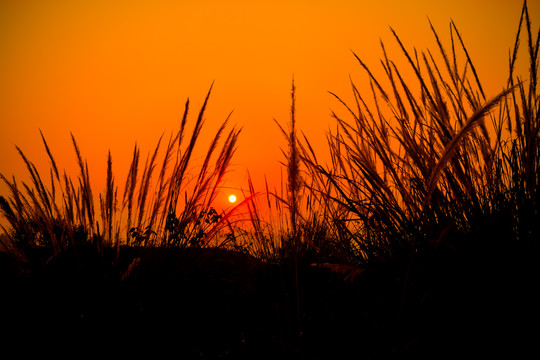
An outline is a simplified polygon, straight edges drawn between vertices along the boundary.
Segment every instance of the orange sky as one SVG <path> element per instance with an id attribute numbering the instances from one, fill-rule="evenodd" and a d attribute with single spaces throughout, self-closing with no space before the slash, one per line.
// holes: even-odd
<path id="1" fill-rule="evenodd" d="M 329 115 L 331 109 L 340 109 L 339 105 L 326 91 L 331 91 L 350 99 L 349 75 L 361 82 L 363 78 L 351 49 L 376 70 L 381 55 L 379 39 L 384 41 L 391 53 L 398 54 L 388 26 L 393 27 L 409 49 L 436 48 L 426 17 L 431 20 L 444 40 L 448 40 L 448 24 L 452 18 L 462 33 L 488 96 L 493 95 L 505 84 L 508 52 L 513 42 L 522 4 L 519 0 L 402 1 L 398 0 L 222 1 L 195 0 L 187 1 L 144 1 L 126 0 L 58 1 L 3 0 L 0 4 L 0 173 L 26 177 L 24 166 L 13 145 L 19 145 L 42 172 L 48 171 L 48 160 L 42 146 L 38 129 L 43 131 L 61 168 L 74 168 L 76 164 L 69 133 L 73 132 L 94 176 L 94 192 L 100 192 L 104 188 L 107 150 L 111 149 L 117 184 L 123 184 L 135 141 L 139 142 L 143 155 L 152 150 L 160 135 L 177 129 L 185 101 L 189 96 L 194 116 L 213 80 L 215 84 L 207 115 L 206 131 L 199 148 L 206 150 L 208 140 L 232 109 L 232 122 L 244 127 L 228 185 L 242 186 L 248 168 L 257 186 L 264 187 L 264 173 L 275 183 L 279 178 L 280 147 L 286 146 L 273 118 L 285 125 L 289 119 L 291 80 L 294 74 L 297 91 L 297 125 L 323 150 L 325 132 L 333 122 Z M 534 14 L 540 14 L 540 0 L 528 1 L 534 29 L 538 26 Z M 0 194 L 6 195 L 6 187 L 0 186 Z"/>

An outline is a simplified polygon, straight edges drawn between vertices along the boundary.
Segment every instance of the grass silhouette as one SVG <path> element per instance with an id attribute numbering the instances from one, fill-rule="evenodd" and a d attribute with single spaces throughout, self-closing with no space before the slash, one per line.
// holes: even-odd
<path id="1" fill-rule="evenodd" d="M 508 354 L 514 357 L 538 352 L 531 327 L 538 319 L 537 253 L 540 221 L 538 212 L 539 154 L 538 54 L 540 34 L 534 33 L 525 1 L 510 56 L 508 80 L 501 92 L 490 98 L 486 95 L 462 37 L 453 21 L 450 25 L 450 47 L 446 47 L 430 22 L 438 53 L 409 51 L 395 32 L 391 30 L 408 67 L 398 67 L 381 42 L 383 79 L 353 53 L 368 77 L 371 93 L 363 94 L 352 80 L 353 104 L 332 93 L 348 116 L 333 114 L 337 129 L 328 134 L 330 164 L 322 164 L 308 138 L 297 133 L 295 83 L 291 90 L 291 116 L 288 128 L 277 123 L 287 142 L 283 165 L 286 175 L 280 190 L 257 191 L 249 176 L 243 202 L 220 215 L 212 207 L 236 148 L 241 129 L 227 130 L 229 118 L 217 129 L 197 173 L 193 173 L 193 156 L 203 125 L 211 87 L 197 116 L 191 134 L 187 133 L 189 100 L 178 131 L 165 142 L 162 136 L 141 167 L 140 150 L 136 144 L 121 198 L 114 177 L 112 155 L 108 154 L 105 192 L 95 197 L 90 186 L 90 170 L 73 135 L 72 140 L 79 172 L 75 179 L 60 171 L 43 133 L 42 139 L 50 164 L 49 182 L 18 147 L 32 182 L 19 182 L 0 174 L 11 195 L 0 198 L 0 211 L 10 226 L 1 236 L 0 271 L 4 295 L 0 304 L 2 325 L 10 331 L 6 347 L 38 342 L 42 351 L 59 342 L 58 349 L 112 349 L 124 355 L 144 350 L 193 358 L 350 358 L 430 358 Z M 517 58 L 524 53 L 530 65 L 526 80 L 514 75 Z M 241 208 L 249 215 L 244 223 L 234 220 L 232 215 Z M 261 210 L 262 201 L 269 210 L 268 218 Z M 525 37 L 526 50 L 519 46 Z"/>

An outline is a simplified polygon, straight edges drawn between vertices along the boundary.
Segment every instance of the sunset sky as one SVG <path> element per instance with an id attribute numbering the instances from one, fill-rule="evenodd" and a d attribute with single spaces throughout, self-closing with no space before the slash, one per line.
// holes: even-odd
<path id="1" fill-rule="evenodd" d="M 67 1 L 4 0 L 0 4 L 0 173 L 24 179 L 27 173 L 14 145 L 18 145 L 47 175 L 49 163 L 40 139 L 39 128 L 43 131 L 60 167 L 75 170 L 76 160 L 69 136 L 72 131 L 88 161 L 95 193 L 104 188 L 107 151 L 111 150 L 117 184 L 123 184 L 135 141 L 140 145 L 142 154 L 152 151 L 160 135 L 169 134 L 178 128 L 186 99 L 190 98 L 192 108 L 190 120 L 194 120 L 211 83 L 215 81 L 199 149 L 202 158 L 210 138 L 232 110 L 231 123 L 243 127 L 228 186 L 245 187 L 246 169 L 250 170 L 256 185 L 264 187 L 264 175 L 277 185 L 282 157 L 280 149 L 286 145 L 273 118 L 286 125 L 289 119 L 291 79 L 295 76 L 298 126 L 323 152 L 325 133 L 333 123 L 330 111 L 341 107 L 328 90 L 350 99 L 349 75 L 360 85 L 365 79 L 351 49 L 377 72 L 381 70 L 378 60 L 382 54 L 379 42 L 382 38 L 392 57 L 401 58 L 389 28 L 394 28 L 408 49 L 437 49 L 429 27 L 428 16 L 444 41 L 449 44 L 449 21 L 453 19 L 462 35 L 489 97 L 505 86 L 509 50 L 513 44 L 522 5 L 520 0 L 403 1 L 399 0 L 223 1 L 193 0 L 187 1 L 121 1 L 117 0 Z M 534 29 L 538 29 L 539 0 L 528 1 Z M 6 187 L 1 185 L 0 194 L 6 196 Z"/>

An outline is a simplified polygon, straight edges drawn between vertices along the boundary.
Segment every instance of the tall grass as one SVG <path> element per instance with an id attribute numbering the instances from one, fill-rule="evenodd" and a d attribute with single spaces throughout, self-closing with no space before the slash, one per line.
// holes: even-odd
<path id="1" fill-rule="evenodd" d="M 186 128 L 189 109 L 189 99 L 186 103 L 179 130 L 170 137 L 160 160 L 163 136 L 159 140 L 153 152 L 148 155 L 141 173 L 139 148 L 136 144 L 120 202 L 114 177 L 112 156 L 109 151 L 107 159 L 106 188 L 99 196 L 100 217 L 96 216 L 88 163 L 84 159 L 73 134 L 72 141 L 79 169 L 79 176 L 74 180 L 64 171 L 62 176 L 43 134 L 40 134 L 51 164 L 49 184 L 45 182 L 35 166 L 17 146 L 18 151 L 30 175 L 31 183 L 19 182 L 14 178 L 9 179 L 0 173 L 0 178 L 9 187 L 10 195 L 7 199 L 0 196 L 0 209 L 12 229 L 3 229 L 9 239 L 20 249 L 40 247 L 50 248 L 54 255 L 87 242 L 94 243 L 101 251 L 104 246 L 118 248 L 121 244 L 148 246 L 205 246 L 217 232 L 216 226 L 223 226 L 224 222 L 218 220 L 229 217 L 230 213 L 218 214 L 212 207 L 235 151 L 240 129 L 234 127 L 226 133 L 229 117 L 222 123 L 211 142 L 198 172 L 194 173 L 193 153 L 204 124 L 204 115 L 211 92 L 211 87 L 198 114 L 191 135 L 187 134 Z"/>
<path id="2" fill-rule="evenodd" d="M 505 89 L 491 98 L 487 98 L 461 35 L 454 23 L 450 23 L 450 49 L 444 47 L 438 33 L 430 22 L 432 33 L 437 43 L 438 61 L 430 50 L 409 52 L 395 32 L 392 33 L 408 65 L 413 80 L 406 80 L 406 70 L 388 57 L 383 43 L 381 64 L 386 78 L 381 79 L 355 54 L 356 59 L 367 75 L 371 91 L 370 100 L 351 79 L 354 102 L 349 105 L 336 94 L 332 94 L 343 106 L 350 118 L 333 113 L 338 128 L 328 136 L 332 164 L 324 166 L 318 162 L 307 140 L 302 155 L 316 182 L 312 192 L 323 196 L 322 204 L 331 208 L 329 224 L 338 228 L 340 241 L 354 253 L 358 262 L 363 263 L 381 256 L 390 256 L 406 249 L 418 249 L 429 244 L 442 242 L 450 232 L 486 232 L 493 236 L 532 240 L 538 233 L 538 214 L 536 210 L 538 175 L 539 119 L 537 83 L 539 37 L 532 32 L 527 6 L 525 1 L 518 29 L 515 45 L 511 54 L 508 83 Z M 525 80 L 513 76 L 519 49 L 519 41 L 525 29 L 527 38 L 527 54 L 530 65 L 529 78 Z M 498 231 L 486 225 L 486 218 L 491 219 Z M 505 219 L 506 223 L 497 222 L 495 218 Z M 483 222 L 482 229 L 474 228 Z"/>
<path id="3" fill-rule="evenodd" d="M 234 226 L 231 215 L 238 207 L 219 215 L 212 206 L 235 150 L 240 130 L 234 127 L 227 132 L 229 116 L 219 128 L 208 146 L 203 162 L 194 174 L 193 156 L 203 125 L 211 87 L 196 118 L 191 133 L 187 131 L 189 107 L 188 99 L 178 130 L 167 138 L 162 136 L 144 161 L 136 143 L 123 191 L 119 194 L 111 154 L 107 158 L 106 187 L 95 206 L 89 168 L 73 135 L 72 141 L 79 173 L 74 179 L 60 170 L 43 135 L 42 140 L 51 165 L 47 180 L 21 150 L 17 148 L 30 176 L 29 183 L 0 175 L 10 192 L 9 198 L 0 197 L 0 210 L 12 228 L 4 230 L 9 239 L 21 248 L 50 247 L 55 254 L 85 242 L 95 243 L 98 247 L 128 245 L 153 246 L 205 246 L 225 231 L 229 241 L 243 238 L 244 250 L 272 262 L 312 257 L 317 261 L 359 263 L 443 243 L 453 234 L 476 234 L 529 242 L 538 235 L 538 173 L 539 161 L 538 64 L 539 34 L 533 32 L 527 5 L 524 1 L 515 42 L 510 54 L 508 80 L 501 92 L 490 97 L 486 94 L 461 34 L 452 21 L 449 28 L 449 45 L 445 46 L 434 26 L 429 23 L 436 45 L 435 51 L 409 51 L 398 35 L 391 30 L 405 65 L 400 65 L 389 56 L 382 41 L 381 76 L 353 53 L 367 77 L 370 91 L 366 94 L 351 80 L 353 102 L 348 103 L 332 92 L 347 114 L 332 113 L 337 127 L 327 135 L 331 162 L 323 165 L 306 136 L 299 136 L 296 121 L 296 101 L 294 80 L 291 91 L 290 125 L 286 129 L 276 121 L 287 142 L 281 191 L 266 186 L 265 197 L 255 190 L 250 178 L 243 203 L 249 215 L 250 232 Z M 520 54 L 525 54 L 530 69 L 526 80 L 514 75 Z M 262 215 L 260 201 L 277 217 Z M 526 50 L 520 43 L 525 38 Z"/>
<path id="4" fill-rule="evenodd" d="M 290 121 L 286 127 L 274 119 L 286 142 L 286 149 L 281 149 L 284 160 L 280 161 L 282 168 L 280 187 L 271 189 L 265 179 L 265 191 L 261 193 L 255 191 L 251 177 L 248 177 L 248 189 L 247 194 L 250 198 L 248 205 L 249 220 L 252 230 L 247 236 L 252 236 L 248 250 L 258 257 L 271 262 L 291 261 L 297 263 L 299 259 L 314 254 L 315 249 L 320 250 L 318 246 L 326 233 L 323 229 L 323 220 L 325 216 L 325 209 L 322 205 L 320 197 L 309 192 L 311 181 L 305 177 L 306 173 L 301 158 L 303 146 L 298 136 L 298 131 L 296 121 L 296 88 L 293 79 L 291 89 Z M 262 208 L 267 209 L 263 214 Z"/>

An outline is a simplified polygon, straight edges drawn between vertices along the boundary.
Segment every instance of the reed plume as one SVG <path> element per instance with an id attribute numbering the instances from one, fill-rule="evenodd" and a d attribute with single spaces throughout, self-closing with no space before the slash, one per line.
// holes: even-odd
<path id="1" fill-rule="evenodd" d="M 332 218 L 329 222 L 341 232 L 339 239 L 354 238 L 354 244 L 344 240 L 356 254 L 359 262 L 398 252 L 403 248 L 424 246 L 428 242 L 441 240 L 451 227 L 466 232 L 473 231 L 472 222 L 479 217 L 494 216 L 505 207 L 503 199 L 512 193 L 520 199 L 511 208 L 521 207 L 535 197 L 538 178 L 538 96 L 536 91 L 538 60 L 538 36 L 533 38 L 525 1 L 518 28 L 518 32 L 510 60 L 510 76 L 506 88 L 488 100 L 463 39 L 454 22 L 450 23 L 450 48 L 444 47 L 441 38 L 430 21 L 430 27 L 436 42 L 441 61 L 437 61 L 432 51 L 410 52 L 394 30 L 390 30 L 412 74 L 412 80 L 406 80 L 406 69 L 389 57 L 383 42 L 381 63 L 386 79 L 381 79 L 353 52 L 356 59 L 367 76 L 370 93 L 364 95 L 351 79 L 351 85 L 354 102 L 349 105 L 336 94 L 330 93 L 344 108 L 350 120 L 333 112 L 338 128 L 327 136 L 332 164 L 320 165 L 306 138 L 302 147 L 302 157 L 315 183 L 310 188 L 313 195 L 325 194 L 322 202 Z M 528 37 L 528 56 L 531 68 L 528 88 L 513 76 L 522 26 Z"/>
<path id="2" fill-rule="evenodd" d="M 140 177 L 140 148 L 135 144 L 119 208 L 111 152 L 107 156 L 106 186 L 104 192 L 98 195 L 99 217 L 96 217 L 88 163 L 83 158 L 75 136 L 70 134 L 78 167 L 78 175 L 75 182 L 64 170 L 62 176 L 43 133 L 40 133 L 50 164 L 50 185 L 46 185 L 37 169 L 20 148 L 16 148 L 24 162 L 32 183 L 21 182 L 22 192 L 15 178 L 11 181 L 0 173 L 0 180 L 7 185 L 10 192 L 9 198 L 0 197 L 0 210 L 12 228 L 4 230 L 12 241 L 23 247 L 50 247 L 56 254 L 75 246 L 81 241 L 89 241 L 101 251 L 106 247 L 116 247 L 117 253 L 120 245 L 204 246 L 226 224 L 212 207 L 231 162 L 241 130 L 233 127 L 222 142 L 230 116 L 222 123 L 210 145 L 198 174 L 190 174 L 195 165 L 192 160 L 196 144 L 204 123 L 204 114 L 211 93 L 212 85 L 203 103 L 187 145 L 183 144 L 186 131 L 189 99 L 186 103 L 179 130 L 171 135 L 162 155 L 163 134 L 159 139 L 153 151 L 148 155 Z M 179 198 L 182 190 L 185 194 L 184 199 Z M 188 189 L 192 191 L 189 197 L 187 193 Z M 125 234 L 125 239 L 121 239 L 121 234 Z M 154 181 L 155 172 L 158 178 Z"/>

